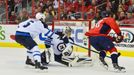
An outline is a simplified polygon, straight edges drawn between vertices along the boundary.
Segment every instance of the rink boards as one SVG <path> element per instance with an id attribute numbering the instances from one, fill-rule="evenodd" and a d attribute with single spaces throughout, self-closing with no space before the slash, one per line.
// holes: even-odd
<path id="1" fill-rule="evenodd" d="M 115 44 L 117 48 L 122 54 L 122 56 L 129 56 L 134 57 L 134 28 L 132 27 L 121 27 L 121 31 L 123 32 L 124 38 L 123 42 L 121 43 Z M 15 33 L 15 31 L 17 27 L 17 25 L 0 25 L 0 47 L 10 47 L 23 48 L 22 46 L 18 44 L 13 40 L 10 38 L 10 35 L 14 35 Z M 89 43 L 88 42 L 88 40 L 86 40 L 86 42 L 85 41 L 83 38 L 84 38 L 83 35 L 83 28 L 79 27 L 76 28 L 72 27 L 73 30 L 72 35 L 73 38 L 75 42 L 76 43 L 82 46 L 87 47 L 87 44 L 86 45 L 83 43 Z M 38 38 L 38 36 L 35 40 L 39 45 L 40 48 L 43 49 L 45 48 L 43 44 L 43 41 L 40 41 Z M 74 46 L 76 47 L 74 47 L 75 51 L 80 52 L 86 52 L 88 51 L 82 48 L 78 47 Z M 111 36 L 115 36 L 115 33 L 111 32 L 110 34 Z M 57 30 L 63 27 L 60 26 L 59 28 L 57 25 L 56 29 L 57 27 Z"/>

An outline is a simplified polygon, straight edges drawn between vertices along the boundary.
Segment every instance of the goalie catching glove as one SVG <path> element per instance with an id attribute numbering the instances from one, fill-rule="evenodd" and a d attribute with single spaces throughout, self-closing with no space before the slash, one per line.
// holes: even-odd
<path id="1" fill-rule="evenodd" d="M 62 55 L 65 56 L 70 56 L 72 54 L 73 50 L 72 45 L 71 44 L 67 44 L 67 48 L 66 46 L 65 50 L 62 51 Z"/>

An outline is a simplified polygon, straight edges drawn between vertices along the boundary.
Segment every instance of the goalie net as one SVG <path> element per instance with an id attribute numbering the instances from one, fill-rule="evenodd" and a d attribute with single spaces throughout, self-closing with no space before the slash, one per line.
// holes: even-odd
<path id="1" fill-rule="evenodd" d="M 53 23 L 53 27 L 51 28 L 55 31 L 59 31 L 57 30 L 63 31 L 67 25 L 68 26 L 71 27 L 72 31 L 71 37 L 74 39 L 74 43 L 75 43 L 81 46 L 88 48 L 90 48 L 89 42 L 87 37 L 83 34 L 85 34 L 85 32 L 89 31 L 89 30 L 91 26 L 90 21 L 88 20 L 76 20 L 78 21 L 74 20 L 73 21 L 71 20 L 72 21 L 68 20 L 54 20 Z M 90 56 L 90 51 L 80 47 L 76 46 L 74 46 L 74 51 L 80 53 L 84 53 L 86 55 Z"/>

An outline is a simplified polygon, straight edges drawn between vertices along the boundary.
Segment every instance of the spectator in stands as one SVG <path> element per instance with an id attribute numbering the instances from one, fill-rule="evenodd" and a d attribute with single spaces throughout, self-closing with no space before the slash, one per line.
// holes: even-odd
<path id="1" fill-rule="evenodd" d="M 105 11 L 106 10 L 106 6 L 107 6 L 106 0 L 98 0 L 96 2 L 97 7 L 99 4 L 100 6 L 97 8 L 100 9 L 101 11 Z M 100 5 L 101 4 L 101 5 Z"/>
<path id="2" fill-rule="evenodd" d="M 130 19 L 133 18 L 131 13 L 127 12 L 126 13 L 126 19 Z"/>
<path id="3" fill-rule="evenodd" d="M 14 0 L 15 4 L 14 10 L 17 15 L 19 14 L 19 13 L 22 9 L 22 0 Z"/>
<path id="4" fill-rule="evenodd" d="M 42 12 L 47 15 L 47 21 L 52 21 L 54 19 L 62 19 L 66 20 L 71 19 L 69 20 L 75 19 L 75 20 L 83 18 L 86 19 L 92 19 L 98 17 L 97 14 L 95 17 L 94 15 L 96 14 L 96 10 L 95 11 L 94 7 L 99 5 L 100 6 L 96 9 L 98 10 L 100 10 L 100 12 L 104 11 L 108 11 L 112 12 L 115 18 L 116 19 L 120 21 L 126 19 L 133 18 L 134 16 L 134 1 L 132 0 L 83 0 L 84 4 L 82 4 L 82 0 L 60 0 L 60 6 L 58 6 L 59 0 L 33 0 L 34 1 L 35 1 L 33 5 L 36 5 L 33 8 L 35 7 L 35 9 L 31 12 L 33 13 Z M 18 16 L 16 21 L 17 23 L 22 21 L 28 18 L 28 13 L 25 8 L 28 8 L 29 5 L 26 4 L 32 4 L 32 0 L 12 0 L 8 0 L 8 15 L 9 13 L 8 17 L 10 21 L 13 16 L 11 14 L 12 11 L 15 11 L 16 15 L 21 15 L 19 16 Z M 4 22 L 5 21 L 6 21 L 5 9 L 6 3 L 7 0 L 1 0 L 0 1 L 1 3 L 0 3 L 0 20 L 3 20 L 1 17 L 4 17 Z M 60 8 L 60 12 L 58 12 L 58 7 Z M 32 7 L 30 7 L 31 10 Z M 34 16 L 34 14 L 31 15 Z M 4 4 L 4 8 L 3 6 Z M 82 6 L 83 5 L 85 6 Z M 98 12 L 97 13 L 98 15 Z M 129 13 L 126 13 L 127 12 Z M 82 14 L 83 13 L 85 14 Z"/>
<path id="5" fill-rule="evenodd" d="M 53 6 L 51 4 L 48 8 L 49 12 L 51 15 L 52 16 L 54 17 L 56 13 Z"/>
<path id="6" fill-rule="evenodd" d="M 30 0 L 22 0 L 22 8 L 26 8 L 28 3 Z"/>
<path id="7" fill-rule="evenodd" d="M 120 21 L 126 19 L 126 16 L 125 11 L 124 13 L 123 11 L 119 13 L 118 20 Z"/>
<path id="8" fill-rule="evenodd" d="M 85 3 L 86 4 L 82 7 L 85 7 L 83 9 L 84 15 L 84 19 L 89 19 L 93 18 L 93 14 L 90 12 L 94 11 L 93 13 L 95 14 L 94 7 L 94 5 L 97 3 L 93 0 L 92 1 L 90 0 L 85 0 L 84 4 Z M 89 17 L 92 16 L 91 18 Z"/>
<path id="9" fill-rule="evenodd" d="M 36 10 L 36 14 L 38 12 L 42 12 L 43 8 L 40 6 L 36 7 L 37 9 Z"/>
<path id="10" fill-rule="evenodd" d="M 132 12 L 132 18 L 134 18 L 134 12 Z"/>
<path id="11" fill-rule="evenodd" d="M 49 6 L 49 7 L 45 9 L 44 13 L 46 17 L 45 22 L 46 20 L 47 24 L 51 24 L 55 15 L 54 8 L 53 10 L 51 6 Z"/>
<path id="12" fill-rule="evenodd" d="M 131 13 L 134 12 L 134 1 L 132 4 L 128 6 L 128 11 L 126 11 Z"/>
<path id="13" fill-rule="evenodd" d="M 16 24 L 15 20 L 16 20 L 17 17 L 14 11 L 13 12 L 12 10 L 11 15 L 9 19 L 9 24 Z"/>
<path id="14" fill-rule="evenodd" d="M 67 11 L 62 11 L 60 14 L 60 19 L 63 20 L 67 20 L 68 18 L 68 16 Z"/>
<path id="15" fill-rule="evenodd" d="M 90 10 L 87 12 L 87 17 L 88 15 L 87 19 L 89 20 L 93 20 L 94 16 L 95 18 L 95 13 L 93 12 L 96 12 L 92 9 L 88 9 Z"/>
<path id="16" fill-rule="evenodd" d="M 16 23 L 19 23 L 28 19 L 28 13 L 26 9 L 24 7 L 22 11 L 20 11 L 19 15 L 16 20 Z"/>
<path id="17" fill-rule="evenodd" d="M 109 1 L 107 5 L 108 6 L 111 8 L 112 13 L 116 15 L 117 11 L 118 13 L 119 4 L 119 0 L 114 0 L 116 1 L 110 0 Z"/>
<path id="18" fill-rule="evenodd" d="M 11 16 L 11 12 L 14 11 L 15 4 L 14 0 L 8 0 L 8 11 L 9 15 L 7 16 Z M 0 4 L 2 4 L 1 2 Z"/>
<path id="19" fill-rule="evenodd" d="M 82 10 L 82 1 L 80 0 L 74 0 L 73 2 L 73 6 L 75 10 L 75 12 L 81 12 Z"/>
<path id="20" fill-rule="evenodd" d="M 53 5 L 53 6 L 55 10 L 56 11 L 57 11 L 59 6 L 58 5 L 58 0 L 54 0 Z"/>
<path id="21" fill-rule="evenodd" d="M 75 17 L 76 14 L 71 12 L 70 10 L 68 13 L 68 16 L 67 16 L 69 20 L 76 20 L 76 15 Z"/>
<path id="22" fill-rule="evenodd" d="M 46 20 L 49 16 L 49 9 L 47 8 L 44 9 L 46 10 L 42 13 L 44 13 L 46 17 Z"/>
<path id="23" fill-rule="evenodd" d="M 120 12 L 124 11 L 124 10 L 121 4 L 119 4 L 118 12 Z"/>

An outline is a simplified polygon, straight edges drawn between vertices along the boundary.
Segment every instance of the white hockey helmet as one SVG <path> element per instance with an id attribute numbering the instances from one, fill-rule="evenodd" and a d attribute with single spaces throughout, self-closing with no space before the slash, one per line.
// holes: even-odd
<path id="1" fill-rule="evenodd" d="M 37 13 L 35 17 L 36 17 L 36 19 L 40 20 L 45 21 L 46 17 L 43 13 Z"/>

